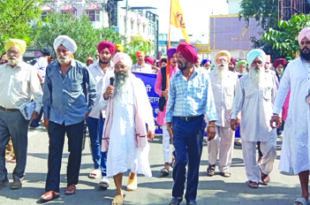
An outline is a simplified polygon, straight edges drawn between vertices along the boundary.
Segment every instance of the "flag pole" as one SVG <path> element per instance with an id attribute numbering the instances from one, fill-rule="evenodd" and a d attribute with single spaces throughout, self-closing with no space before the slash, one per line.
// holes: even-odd
<path id="1" fill-rule="evenodd" d="M 171 21 L 172 5 L 172 0 L 170 0 L 170 7 L 169 22 L 168 33 L 167 46 L 167 50 L 169 49 L 171 45 L 170 46 L 171 41 L 170 43 L 171 38 L 170 40 L 171 26 Z M 166 89 L 167 89 L 169 85 L 170 69 L 170 61 L 169 63 L 170 59 L 168 57 L 167 59 L 166 75 Z"/>

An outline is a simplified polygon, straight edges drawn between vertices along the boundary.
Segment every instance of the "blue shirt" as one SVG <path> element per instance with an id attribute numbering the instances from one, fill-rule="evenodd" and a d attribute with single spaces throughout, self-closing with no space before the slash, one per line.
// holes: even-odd
<path id="1" fill-rule="evenodd" d="M 213 121 L 217 120 L 217 116 L 210 81 L 207 73 L 200 69 L 195 67 L 193 73 L 188 81 L 181 71 L 178 71 L 175 75 L 171 77 L 169 88 L 169 95 L 167 105 L 166 122 L 172 122 L 172 117 L 175 116 L 183 117 L 198 116 L 203 114 L 207 116 L 208 121 Z"/>
<path id="2" fill-rule="evenodd" d="M 75 60 L 71 60 L 71 65 L 66 73 L 62 74 L 60 65 L 58 61 L 53 62 L 47 66 L 43 91 L 43 99 L 44 117 L 58 124 L 70 125 L 79 123 L 84 120 L 87 112 L 91 110 L 95 100 L 96 96 L 95 82 L 85 65 Z M 88 103 L 87 100 L 87 94 L 88 96 Z"/>

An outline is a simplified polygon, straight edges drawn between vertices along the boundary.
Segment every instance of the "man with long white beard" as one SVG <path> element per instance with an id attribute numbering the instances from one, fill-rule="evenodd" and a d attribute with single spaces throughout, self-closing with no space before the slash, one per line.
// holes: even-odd
<path id="1" fill-rule="evenodd" d="M 81 161 L 83 136 L 84 121 L 88 116 L 94 104 L 96 96 L 95 83 L 91 75 L 85 65 L 71 57 L 73 53 L 77 50 L 77 46 L 74 40 L 65 35 L 60 35 L 55 39 L 53 44 L 58 60 L 48 65 L 46 72 L 43 90 L 44 125 L 48 131 L 49 139 L 48 171 L 46 180 L 45 193 L 40 198 L 43 202 L 52 200 L 59 197 L 60 174 L 62 157 L 65 135 L 67 135 L 68 141 L 69 156 L 67 168 L 67 186 L 65 192 L 66 195 L 70 195 L 75 194 L 78 181 Z"/>
<path id="2" fill-rule="evenodd" d="M 278 94 L 274 105 L 272 118 L 270 124 L 274 127 L 280 127 L 281 125 L 280 113 L 289 91 L 290 90 L 290 96 L 288 113 L 284 128 L 283 141 L 279 166 L 280 171 L 289 174 L 299 175 L 301 191 L 301 197 L 296 199 L 294 205 L 305 205 L 309 203 L 309 181 L 310 159 L 310 112 L 309 114 L 310 108 L 309 106 L 310 102 L 310 45 L 310 27 L 305 27 L 300 32 L 298 36 L 298 40 L 300 48 L 300 57 L 290 62 L 287 67 L 281 79 Z"/>
<path id="3" fill-rule="evenodd" d="M 277 88 L 273 79 L 272 75 L 268 74 L 264 71 L 265 55 L 264 51 L 257 49 L 253 49 L 248 53 L 247 60 L 250 66 L 249 74 L 242 77 L 238 82 L 232 112 L 231 123 L 231 127 L 234 131 L 240 123 L 239 119 L 237 117 L 241 110 L 241 129 L 243 156 L 245 164 L 246 172 L 249 181 L 247 185 L 251 188 L 257 188 L 260 182 L 266 185 L 270 180 L 269 175 L 273 168 L 274 160 L 276 156 L 276 132 L 269 125 L 269 120 L 272 115 L 272 108 L 275 97 Z M 261 148 L 263 156 L 261 165 L 259 167 L 256 158 L 256 144 L 259 140 L 261 143 Z"/>
<path id="4" fill-rule="evenodd" d="M 36 105 L 35 109 L 31 114 L 31 120 L 37 117 L 42 105 L 42 92 L 37 74 L 35 70 L 30 65 L 23 62 L 22 58 L 23 54 L 26 50 L 26 42 L 18 39 L 10 39 L 5 42 L 5 47 L 8 57 L 8 63 L 4 64 L 0 66 L 0 114 L 0 189 L 8 183 L 7 170 L 5 166 L 5 150 L 6 146 L 11 136 L 13 144 L 16 160 L 16 165 L 13 172 L 13 182 L 10 186 L 11 189 L 18 189 L 22 187 L 22 182 L 24 175 L 26 165 L 28 136 L 27 137 L 28 131 L 29 119 L 24 118 L 20 109 L 29 103 L 33 95 Z"/>
<path id="5" fill-rule="evenodd" d="M 231 57 L 228 51 L 223 50 L 217 53 L 215 57 L 215 61 L 217 65 L 217 68 L 209 74 L 213 92 L 216 110 L 217 111 L 218 119 L 215 123 L 217 136 L 208 143 L 209 165 L 206 173 L 210 176 L 213 176 L 215 171 L 216 163 L 219 154 L 219 166 L 220 174 L 225 177 L 231 177 L 229 170 L 232 160 L 234 136 L 234 131 L 230 127 L 231 110 L 235 93 L 236 86 L 238 79 L 237 75 L 233 72 L 230 72 L 228 68 L 228 64 L 230 61 Z"/>
<path id="6" fill-rule="evenodd" d="M 102 152 L 108 151 L 107 158 L 107 177 L 113 176 L 116 188 L 116 195 L 112 203 L 114 205 L 118 205 L 123 204 L 122 179 L 124 171 L 130 170 L 127 191 L 133 191 L 137 189 L 137 174 L 142 174 L 149 177 L 151 176 L 151 171 L 148 158 L 149 148 L 148 139 L 151 140 L 154 138 L 154 132 L 155 128 L 152 110 L 147 94 L 145 86 L 142 81 L 134 76 L 130 71 L 132 64 L 131 58 L 126 53 L 118 52 L 113 58 L 115 77 L 115 87 L 111 85 L 107 86 L 104 98 L 107 102 L 106 113 L 102 142 Z"/>

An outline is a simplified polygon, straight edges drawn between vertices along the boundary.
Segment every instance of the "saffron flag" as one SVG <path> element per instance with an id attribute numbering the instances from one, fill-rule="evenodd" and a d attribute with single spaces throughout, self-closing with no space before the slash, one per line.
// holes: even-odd
<path id="1" fill-rule="evenodd" d="M 179 0 L 171 0 L 170 17 L 170 24 L 176 27 L 176 28 L 180 28 L 184 37 L 186 42 L 189 43 L 189 38 L 186 29 L 185 23 L 183 17 L 183 12 L 180 5 Z"/>

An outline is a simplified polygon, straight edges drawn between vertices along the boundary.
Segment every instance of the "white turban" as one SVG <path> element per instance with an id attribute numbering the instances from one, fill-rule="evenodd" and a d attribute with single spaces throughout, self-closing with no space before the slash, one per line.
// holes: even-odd
<path id="1" fill-rule="evenodd" d="M 261 59 L 263 63 L 263 65 L 265 64 L 266 60 L 266 55 L 264 51 L 260 49 L 254 49 L 250 51 L 247 56 L 247 61 L 249 66 L 251 66 L 251 65 L 253 62 L 257 57 L 261 58 Z"/>
<path id="2" fill-rule="evenodd" d="M 62 45 L 72 53 L 75 53 L 77 49 L 77 45 L 76 45 L 75 41 L 68 36 L 64 35 L 59 35 L 54 41 L 54 42 L 53 46 L 55 51 L 57 51 L 57 48 L 61 45 Z"/>
<path id="3" fill-rule="evenodd" d="M 118 63 L 119 62 L 121 62 L 131 69 L 132 64 L 132 60 L 128 54 L 120 52 L 117 52 L 113 58 L 113 63 L 114 65 Z"/>

